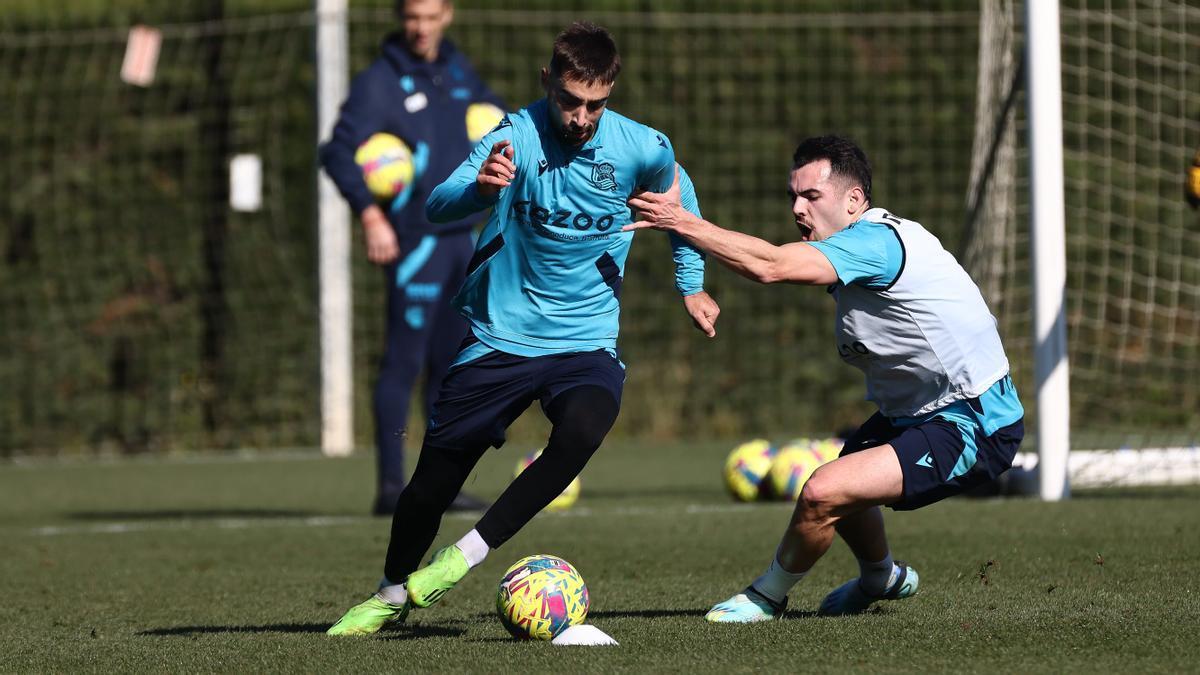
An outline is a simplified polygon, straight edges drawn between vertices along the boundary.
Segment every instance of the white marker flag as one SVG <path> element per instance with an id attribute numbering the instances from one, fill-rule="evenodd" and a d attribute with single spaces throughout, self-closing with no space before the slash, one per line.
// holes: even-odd
<path id="1" fill-rule="evenodd" d="M 136 25 L 130 28 L 126 49 L 121 70 L 121 77 L 124 82 L 137 86 L 148 87 L 154 80 L 162 39 L 161 32 L 156 28 L 143 25 Z"/>

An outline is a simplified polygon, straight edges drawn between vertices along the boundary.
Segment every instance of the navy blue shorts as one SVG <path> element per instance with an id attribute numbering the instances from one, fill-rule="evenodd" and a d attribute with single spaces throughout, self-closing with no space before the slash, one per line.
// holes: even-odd
<path id="1" fill-rule="evenodd" d="M 914 426 L 901 427 L 893 425 L 886 416 L 876 413 L 847 440 L 840 454 L 844 455 L 889 443 L 894 449 L 903 471 L 903 498 L 889 506 L 896 510 L 914 510 L 994 480 L 1010 467 L 1024 434 L 1023 419 L 998 429 L 990 436 L 986 436 L 979 424 L 937 416 Z"/>
<path id="2" fill-rule="evenodd" d="M 618 359 L 604 349 L 595 351 L 527 357 L 492 351 L 472 360 L 453 366 L 446 376 L 431 415 L 425 437 L 425 443 L 436 447 L 457 449 L 481 449 L 490 446 L 499 447 L 504 443 L 506 429 L 535 401 L 540 401 L 543 411 L 554 398 L 566 390 L 585 385 L 601 387 L 610 391 L 619 407 L 626 372 Z M 463 350 L 478 340 L 471 334 L 463 344 Z"/>

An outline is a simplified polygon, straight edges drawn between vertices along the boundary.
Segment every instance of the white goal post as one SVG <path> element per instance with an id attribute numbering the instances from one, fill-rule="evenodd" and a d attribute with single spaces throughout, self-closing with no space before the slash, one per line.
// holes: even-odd
<path id="1" fill-rule="evenodd" d="M 353 404 L 353 313 L 350 257 L 352 243 L 349 214 L 331 179 L 319 172 L 318 204 L 320 353 L 321 357 L 321 445 L 323 453 L 330 456 L 346 456 L 354 450 Z M 317 76 L 318 142 L 328 138 L 336 121 L 338 108 L 347 95 L 349 71 L 348 54 L 347 0 L 315 0 L 317 30 Z"/>
<path id="2" fill-rule="evenodd" d="M 1043 500 L 1057 501 L 1068 497 L 1067 464 L 1070 449 L 1069 420 L 1070 412 L 1067 347 L 1065 223 L 1060 25 L 1058 0 L 1026 0 L 1025 4 L 1030 185 L 1034 304 L 1034 349 L 1037 407 L 1037 445 L 1039 453 L 1039 494 Z"/>

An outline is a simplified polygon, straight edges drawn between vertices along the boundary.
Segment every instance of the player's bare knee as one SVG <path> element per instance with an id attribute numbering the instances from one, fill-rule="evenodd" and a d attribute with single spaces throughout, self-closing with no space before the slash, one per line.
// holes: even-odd
<path id="1" fill-rule="evenodd" d="M 840 493 L 834 481 L 828 479 L 828 473 L 818 469 L 808 480 L 802 489 L 798 502 L 800 507 L 797 512 L 802 512 L 802 517 L 807 520 L 828 520 L 832 518 L 834 511 L 840 504 Z"/>

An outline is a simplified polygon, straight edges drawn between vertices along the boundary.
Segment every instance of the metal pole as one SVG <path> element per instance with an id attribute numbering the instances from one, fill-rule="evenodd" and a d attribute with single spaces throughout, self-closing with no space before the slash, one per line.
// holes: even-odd
<path id="1" fill-rule="evenodd" d="M 352 300 L 350 262 L 351 237 L 349 213 L 331 180 L 322 173 L 318 177 L 319 308 L 321 358 L 321 443 L 324 454 L 331 456 L 346 456 L 354 450 L 353 403 Z M 347 96 L 349 71 L 348 56 L 347 0 L 315 0 L 317 44 L 316 48 L 318 141 L 329 138 L 336 119 L 339 105 Z"/>
<path id="2" fill-rule="evenodd" d="M 1059 0 L 1025 0 L 1029 130 L 1031 173 L 1031 226 L 1034 294 L 1035 368 L 1037 391 L 1037 429 L 1039 492 L 1042 500 L 1057 501 L 1069 496 L 1067 466 L 1070 446 L 1069 431 L 1069 392 L 1065 294 L 1065 216 Z"/>

